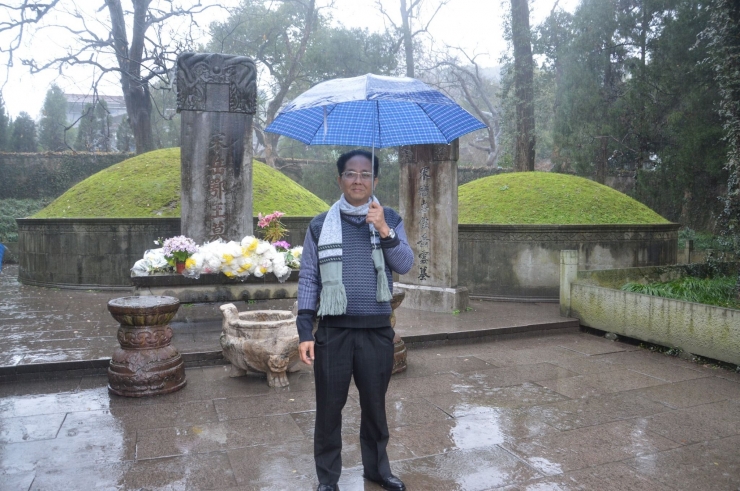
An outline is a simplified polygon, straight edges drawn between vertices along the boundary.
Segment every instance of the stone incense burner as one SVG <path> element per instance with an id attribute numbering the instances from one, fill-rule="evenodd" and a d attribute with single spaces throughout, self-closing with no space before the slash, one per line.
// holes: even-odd
<path id="1" fill-rule="evenodd" d="M 267 310 L 239 312 L 234 304 L 225 304 L 220 307 L 223 314 L 223 328 L 220 340 L 224 357 L 232 363 L 231 377 L 244 376 L 247 371 L 265 372 L 269 387 L 284 387 L 290 385 L 286 374 L 299 360 L 299 337 L 297 333 L 295 316 L 289 311 L 281 311 Z"/>

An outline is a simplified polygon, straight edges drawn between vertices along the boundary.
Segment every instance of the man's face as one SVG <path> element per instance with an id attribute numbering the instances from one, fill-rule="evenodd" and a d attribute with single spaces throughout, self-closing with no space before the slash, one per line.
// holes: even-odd
<path id="1" fill-rule="evenodd" d="M 360 206 L 367 203 L 372 194 L 372 180 L 366 177 L 372 172 L 372 165 L 369 159 L 361 155 L 356 155 L 347 161 L 343 174 L 338 177 L 338 182 L 344 196 L 347 201 L 354 206 Z M 374 182 L 377 184 L 377 177 Z M 365 179 L 361 176 L 365 174 Z"/>

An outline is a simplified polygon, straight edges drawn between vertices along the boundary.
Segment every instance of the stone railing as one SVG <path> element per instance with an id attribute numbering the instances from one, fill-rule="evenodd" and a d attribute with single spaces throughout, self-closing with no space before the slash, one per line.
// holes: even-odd
<path id="1" fill-rule="evenodd" d="M 576 249 L 580 251 L 580 269 L 587 270 L 647 266 L 673 265 L 677 263 L 677 224 L 656 225 L 572 226 L 462 225 L 458 226 L 458 285 L 467 287 L 472 296 L 500 299 L 557 301 L 559 293 L 559 250 Z M 19 229 L 18 257 L 20 282 L 31 285 L 84 289 L 131 289 L 130 269 L 146 250 L 156 247 L 153 240 L 180 234 L 180 218 L 86 219 L 18 219 Z M 311 217 L 282 217 L 282 221 L 288 229 L 287 241 L 294 245 L 302 245 Z"/>
<path id="2" fill-rule="evenodd" d="M 76 289 L 92 289 L 131 290 L 130 270 L 136 261 L 142 258 L 145 251 L 157 247 L 154 243 L 156 239 L 180 235 L 180 218 L 129 218 L 115 219 L 77 218 L 73 219 L 16 219 L 19 226 L 19 279 L 23 284 Z M 289 230 L 286 240 L 292 244 L 301 246 L 311 217 L 283 217 L 281 220 Z M 256 218 L 253 229 L 257 230 Z"/>
<path id="3" fill-rule="evenodd" d="M 701 267 L 701 265 L 683 265 L 668 267 L 632 268 L 595 271 L 579 271 L 578 251 L 565 249 L 561 254 L 560 279 L 560 315 L 579 319 L 581 325 L 672 348 L 679 348 L 684 352 L 740 365 L 740 310 L 670 299 L 620 290 L 621 285 L 631 281 L 669 281 L 683 276 L 692 270 L 689 266 Z M 729 269 L 738 268 L 731 265 Z"/>
<path id="4" fill-rule="evenodd" d="M 559 256 L 562 249 L 574 249 L 579 251 L 579 267 L 584 270 L 667 265 L 677 264 L 677 245 L 679 224 L 629 225 L 473 225 L 460 224 L 459 229 L 458 267 L 459 284 L 468 288 L 471 296 L 499 299 L 557 301 L 559 293 Z"/>

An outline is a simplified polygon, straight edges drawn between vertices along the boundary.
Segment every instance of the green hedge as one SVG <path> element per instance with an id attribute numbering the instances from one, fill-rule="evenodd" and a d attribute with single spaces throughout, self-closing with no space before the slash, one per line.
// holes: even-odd
<path id="1" fill-rule="evenodd" d="M 70 152 L 50 153 L 0 153 L 0 196 L 4 199 L 12 198 L 21 200 L 30 199 L 56 198 L 77 183 L 98 172 L 132 156 L 127 153 L 94 153 L 82 152 L 76 153 Z"/>
<path id="2" fill-rule="evenodd" d="M 31 216 L 49 204 L 50 199 L 4 199 L 0 200 L 0 243 L 15 242 L 18 240 L 18 230 L 15 218 L 23 218 Z"/>

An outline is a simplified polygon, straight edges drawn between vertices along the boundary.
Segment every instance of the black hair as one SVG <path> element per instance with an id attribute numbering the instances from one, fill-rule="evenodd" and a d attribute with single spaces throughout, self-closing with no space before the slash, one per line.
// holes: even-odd
<path id="1" fill-rule="evenodd" d="M 337 161 L 337 168 L 340 176 L 344 172 L 347 161 L 356 156 L 362 156 L 366 158 L 371 162 L 373 159 L 373 155 L 369 152 L 365 150 L 360 149 L 356 149 L 345 153 L 340 156 Z M 377 155 L 374 155 L 374 161 L 373 168 L 374 177 L 379 177 L 379 160 Z"/>

